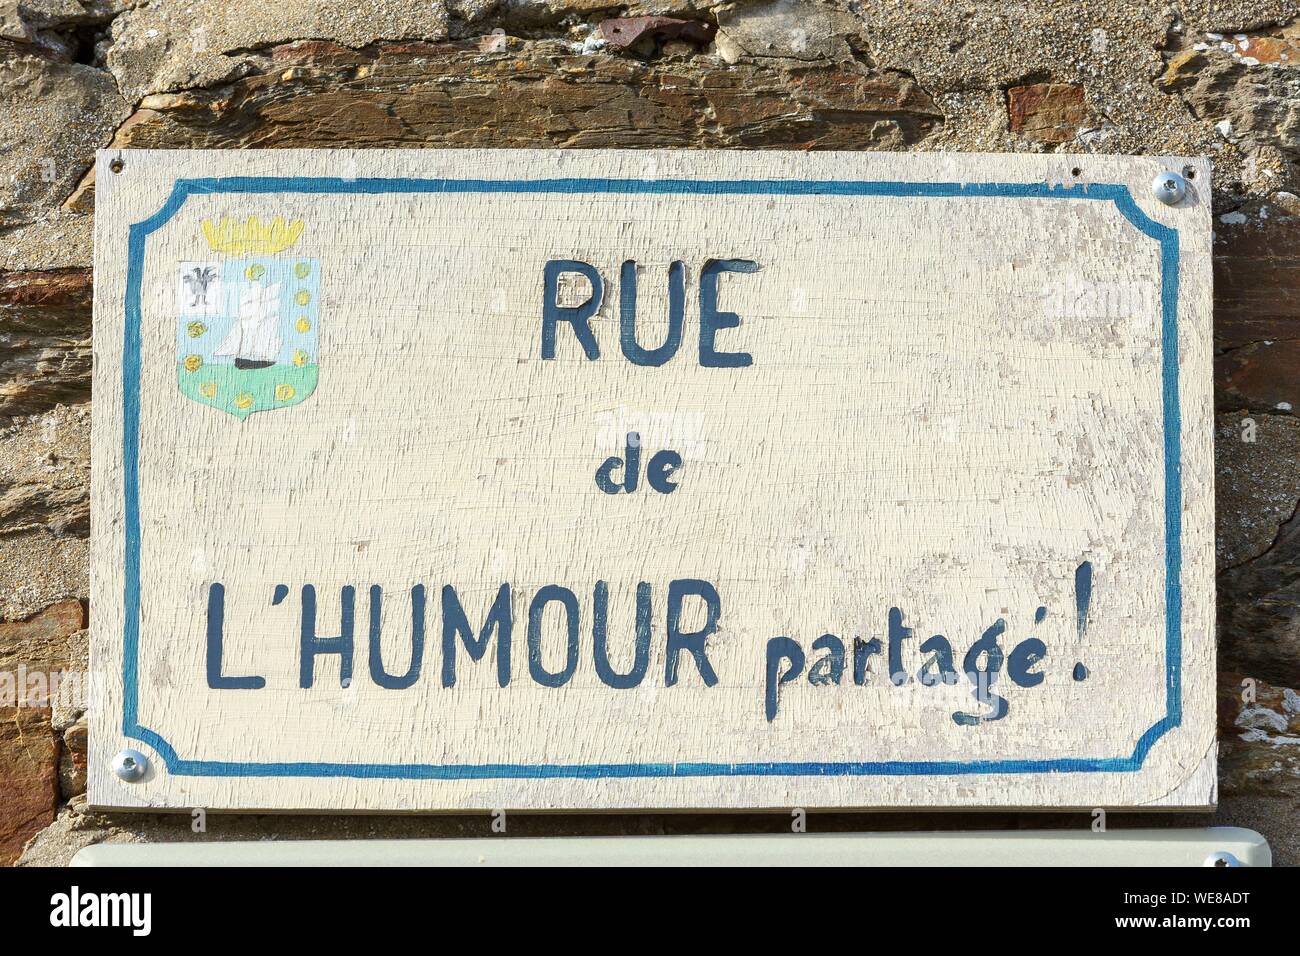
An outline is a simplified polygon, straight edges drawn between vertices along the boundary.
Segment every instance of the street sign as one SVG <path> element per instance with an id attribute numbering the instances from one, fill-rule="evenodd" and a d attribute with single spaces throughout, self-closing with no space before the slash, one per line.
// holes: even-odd
<path id="1" fill-rule="evenodd" d="M 1215 801 L 1210 222 L 1208 163 L 1168 158 L 686 152 L 430 151 L 106 152 L 97 169 L 92 624 L 94 678 L 89 801 L 103 807 L 368 810 L 718 808 L 1207 806 Z"/>

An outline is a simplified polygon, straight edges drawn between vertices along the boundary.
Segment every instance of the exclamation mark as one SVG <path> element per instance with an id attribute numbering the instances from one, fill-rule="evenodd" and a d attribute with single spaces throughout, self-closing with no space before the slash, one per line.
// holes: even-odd
<path id="1" fill-rule="evenodd" d="M 1084 561 L 1076 568 L 1075 577 L 1076 611 L 1076 625 L 1078 642 L 1082 643 L 1086 635 L 1092 588 L 1092 564 L 1088 561 Z M 1087 667 L 1081 662 L 1076 662 L 1073 672 L 1073 678 L 1077 683 L 1086 680 L 1089 675 Z"/>

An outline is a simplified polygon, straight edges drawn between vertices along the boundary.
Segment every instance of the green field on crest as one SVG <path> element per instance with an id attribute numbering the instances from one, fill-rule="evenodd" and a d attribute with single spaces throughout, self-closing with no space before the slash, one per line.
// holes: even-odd
<path id="1" fill-rule="evenodd" d="M 318 368 L 316 364 L 303 365 L 279 364 L 261 369 L 237 369 L 231 364 L 205 364 L 190 372 L 183 363 L 177 363 L 180 389 L 188 399 L 214 407 L 243 419 L 255 412 L 289 407 L 298 404 L 311 395 L 317 384 Z"/>

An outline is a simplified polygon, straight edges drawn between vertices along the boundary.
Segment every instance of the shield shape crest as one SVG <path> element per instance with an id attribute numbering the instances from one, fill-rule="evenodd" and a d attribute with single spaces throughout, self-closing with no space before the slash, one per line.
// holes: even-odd
<path id="1" fill-rule="evenodd" d="M 319 375 L 318 357 L 320 275 L 318 260 L 294 255 L 292 249 L 304 231 L 301 219 L 286 223 L 280 216 L 265 225 L 254 215 L 242 222 L 223 218 L 218 225 L 204 220 L 201 231 L 215 255 L 204 261 L 180 261 L 176 278 L 177 328 L 177 375 L 182 395 L 245 420 L 254 413 L 299 405 L 315 391 Z"/>

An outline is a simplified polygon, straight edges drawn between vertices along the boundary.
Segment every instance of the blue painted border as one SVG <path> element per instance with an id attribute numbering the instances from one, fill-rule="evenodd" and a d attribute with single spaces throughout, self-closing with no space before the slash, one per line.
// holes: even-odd
<path id="1" fill-rule="evenodd" d="M 1122 772 L 1138 771 L 1153 744 L 1181 722 L 1181 483 L 1177 321 L 1179 250 L 1177 231 L 1152 220 L 1137 206 L 1126 186 L 1117 184 L 1057 185 L 1026 183 L 923 183 L 850 181 L 737 180 L 733 181 L 566 178 L 529 180 L 297 177 L 223 177 L 179 180 L 158 213 L 130 227 L 126 286 L 123 376 L 123 464 L 125 511 L 125 608 L 123 670 L 124 692 L 123 734 L 154 748 L 172 774 L 231 777 L 324 777 L 428 779 L 704 777 L 709 776 L 867 776 Z M 586 764 L 353 764 L 320 762 L 236 763 L 181 758 L 161 735 L 138 722 L 138 669 L 140 592 L 139 439 L 141 351 L 141 296 L 146 238 L 173 218 L 190 195 L 271 193 L 370 195 L 400 193 L 852 196 L 922 198 L 1029 198 L 1112 202 L 1127 221 L 1161 248 L 1162 372 L 1164 451 L 1166 611 L 1166 714 L 1139 737 L 1130 756 L 1029 760 Z"/>

